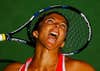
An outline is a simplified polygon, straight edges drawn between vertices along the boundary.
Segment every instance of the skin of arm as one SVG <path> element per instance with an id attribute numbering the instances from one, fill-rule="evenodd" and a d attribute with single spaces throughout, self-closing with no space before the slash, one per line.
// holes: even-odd
<path id="1" fill-rule="evenodd" d="M 6 71 L 19 71 L 19 67 L 20 68 L 22 64 L 17 62 L 15 63 L 10 64 L 3 70 Z"/>
<path id="2" fill-rule="evenodd" d="M 66 67 L 66 71 L 95 71 L 95 69 L 89 64 L 84 61 L 77 60 L 71 59 L 69 60 L 65 60 Z"/>

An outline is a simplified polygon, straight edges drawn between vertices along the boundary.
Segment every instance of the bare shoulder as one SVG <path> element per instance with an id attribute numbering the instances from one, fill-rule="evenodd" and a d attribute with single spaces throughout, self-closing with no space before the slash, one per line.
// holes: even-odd
<path id="1" fill-rule="evenodd" d="M 6 67 L 4 70 L 5 71 L 19 71 L 19 67 L 20 68 L 22 64 L 18 62 L 10 64 L 7 66 Z"/>
<path id="2" fill-rule="evenodd" d="M 92 65 L 91 65 L 84 61 L 72 59 L 68 57 L 65 58 L 66 70 L 69 71 L 81 71 L 79 70 L 84 71 L 95 71 L 95 70 Z"/>

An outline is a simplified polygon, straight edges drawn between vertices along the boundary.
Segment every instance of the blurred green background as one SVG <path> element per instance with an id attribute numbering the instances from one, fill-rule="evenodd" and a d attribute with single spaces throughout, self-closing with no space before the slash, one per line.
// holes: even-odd
<path id="1" fill-rule="evenodd" d="M 42 8 L 44 8 L 48 6 L 55 5 L 70 5 L 75 7 L 79 9 L 84 12 L 87 16 L 92 26 L 93 33 L 93 37 L 92 40 L 87 49 L 84 50 L 84 51 L 77 55 L 72 56 L 73 58 L 86 61 L 93 66 L 96 70 L 96 71 L 100 71 L 100 46 L 99 48 L 100 44 L 100 32 L 99 34 L 100 28 L 99 29 L 100 25 L 99 23 L 100 15 L 100 0 L 44 0 L 46 1 L 42 0 L 0 0 L 0 33 L 10 32 L 11 31 L 15 29 L 19 26 L 23 24 L 37 11 Z M 29 46 L 22 44 L 14 42 L 2 41 L 4 42 L 0 42 L 0 59 L 10 59 L 18 61 L 25 62 L 25 60 L 29 57 L 31 57 L 34 51 L 34 49 L 29 47 Z M 0 71 L 2 71 L 6 64 L 10 63 L 8 62 L 0 62 Z M 23 37 L 25 36 L 24 31 L 23 33 L 22 31 L 20 36 Z"/>

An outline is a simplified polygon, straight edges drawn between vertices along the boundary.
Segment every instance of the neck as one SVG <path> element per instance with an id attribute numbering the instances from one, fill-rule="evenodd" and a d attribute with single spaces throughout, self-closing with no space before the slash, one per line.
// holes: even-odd
<path id="1" fill-rule="evenodd" d="M 47 70 L 45 71 L 49 71 L 47 69 L 50 69 L 48 68 L 53 67 L 53 69 L 56 69 L 56 66 L 58 62 L 59 55 L 59 51 L 54 49 L 55 50 L 48 50 L 47 48 L 41 47 L 38 45 L 35 50 L 35 54 L 33 58 L 33 60 L 30 65 L 30 68 L 37 69 L 43 69 L 44 68 Z M 52 69 L 51 71 L 53 71 Z M 42 71 L 43 70 L 41 70 L 41 71 Z"/>

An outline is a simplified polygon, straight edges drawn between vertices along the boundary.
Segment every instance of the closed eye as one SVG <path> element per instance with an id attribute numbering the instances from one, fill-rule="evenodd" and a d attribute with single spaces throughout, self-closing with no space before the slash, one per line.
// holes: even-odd
<path id="1" fill-rule="evenodd" d="M 65 29 L 66 28 L 66 24 L 65 23 L 61 23 L 61 25 L 60 25 L 62 29 Z"/>
<path id="2" fill-rule="evenodd" d="M 55 22 L 56 21 L 52 18 L 50 18 L 46 20 L 45 23 L 50 24 L 54 24 Z"/>

